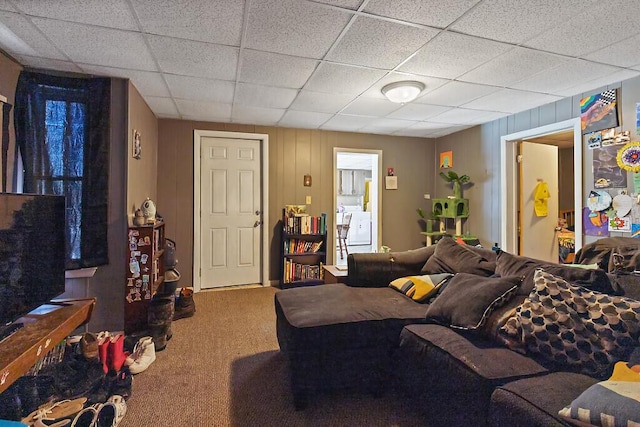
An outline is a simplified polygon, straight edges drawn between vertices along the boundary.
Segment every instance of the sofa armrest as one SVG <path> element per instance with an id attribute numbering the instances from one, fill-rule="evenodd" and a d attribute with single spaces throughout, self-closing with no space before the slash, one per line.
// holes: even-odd
<path id="1" fill-rule="evenodd" d="M 355 287 L 384 287 L 389 285 L 390 281 L 400 277 L 420 274 L 423 267 L 426 262 L 435 250 L 435 246 L 429 246 L 423 248 L 412 250 L 398 252 L 382 253 L 359 253 L 349 254 L 347 258 L 348 272 L 347 285 Z"/>

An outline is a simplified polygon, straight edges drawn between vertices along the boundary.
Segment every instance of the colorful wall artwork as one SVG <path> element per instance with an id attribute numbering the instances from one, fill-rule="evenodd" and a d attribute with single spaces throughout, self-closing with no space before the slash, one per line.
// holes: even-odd
<path id="1" fill-rule="evenodd" d="M 605 213 L 601 212 L 593 212 L 587 207 L 583 207 L 583 222 L 584 234 L 588 236 L 605 237 L 609 236 L 608 227 L 608 219 Z"/>
<path id="2" fill-rule="evenodd" d="M 452 151 L 448 151 L 444 152 L 440 152 L 440 168 L 449 168 L 453 167 L 453 158 Z"/>
<path id="3" fill-rule="evenodd" d="M 619 124 L 617 106 L 617 89 L 611 89 L 598 94 L 580 99 L 581 121 L 582 133 L 590 133 L 599 130 L 617 127 Z"/>
<path id="4" fill-rule="evenodd" d="M 622 218 L 616 216 L 608 219 L 608 231 L 625 232 L 632 232 L 631 222 L 631 218 L 628 216 Z"/>

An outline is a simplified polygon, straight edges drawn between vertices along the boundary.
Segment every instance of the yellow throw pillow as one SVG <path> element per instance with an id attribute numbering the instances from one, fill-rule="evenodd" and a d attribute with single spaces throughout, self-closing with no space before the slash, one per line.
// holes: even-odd
<path id="1" fill-rule="evenodd" d="M 412 276 L 404 277 L 393 280 L 389 285 L 391 287 L 418 302 L 424 302 L 436 295 L 440 288 L 454 275 L 449 273 L 441 273 L 439 274 Z"/>

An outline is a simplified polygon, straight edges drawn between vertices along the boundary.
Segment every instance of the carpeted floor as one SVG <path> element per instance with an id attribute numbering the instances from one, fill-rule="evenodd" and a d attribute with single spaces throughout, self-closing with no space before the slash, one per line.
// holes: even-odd
<path id="1" fill-rule="evenodd" d="M 304 411 L 294 411 L 285 360 L 279 352 L 275 331 L 274 288 L 245 288 L 202 292 L 195 295 L 196 316 L 173 322 L 173 337 L 165 350 L 157 353 L 157 360 L 144 372 L 134 377 L 132 397 L 127 401 L 128 411 L 120 426 L 125 427 L 156 426 L 236 426 L 412 426 L 425 425 L 426 419 L 411 409 L 420 402 L 407 402 L 391 394 L 382 398 L 346 392 L 316 396 Z"/>

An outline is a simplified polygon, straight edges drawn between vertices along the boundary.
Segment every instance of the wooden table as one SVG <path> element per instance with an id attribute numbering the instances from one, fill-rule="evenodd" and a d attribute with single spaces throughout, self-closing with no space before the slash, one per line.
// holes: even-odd
<path id="1" fill-rule="evenodd" d="M 39 359 L 43 357 L 69 334 L 79 326 L 89 321 L 96 301 L 95 298 L 66 300 L 54 300 L 50 303 L 42 306 L 17 320 L 24 323 L 23 327 L 0 343 L 0 393 L 4 391 L 17 379 L 29 370 Z"/>
<path id="2" fill-rule="evenodd" d="M 347 266 L 323 265 L 324 273 L 324 283 L 328 284 L 333 283 L 344 283 L 348 276 Z"/>

